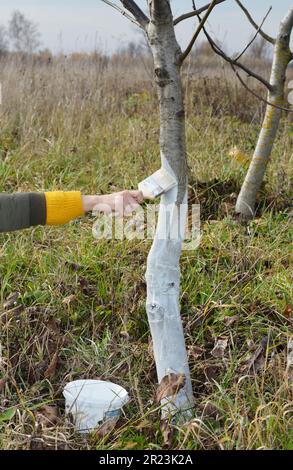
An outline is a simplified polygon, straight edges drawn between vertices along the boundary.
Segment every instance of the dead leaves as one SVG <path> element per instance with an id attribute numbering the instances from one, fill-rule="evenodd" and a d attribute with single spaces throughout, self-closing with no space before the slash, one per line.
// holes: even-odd
<path id="1" fill-rule="evenodd" d="M 68 344 L 68 337 L 62 333 L 59 320 L 50 314 L 47 318 L 43 318 L 36 324 L 39 328 L 29 351 L 30 359 L 28 369 L 28 375 L 29 383 L 32 384 L 44 379 L 52 380 L 55 376 L 61 363 L 60 356 L 60 352 L 64 346 Z M 36 351 L 38 351 L 42 349 L 42 356 L 41 360 L 37 361 Z"/>
<path id="2" fill-rule="evenodd" d="M 50 361 L 48 366 L 44 373 L 44 378 L 48 379 L 52 379 L 56 373 L 58 365 L 59 360 L 59 356 L 61 348 L 66 344 L 67 339 L 65 336 L 61 336 L 61 333 L 58 325 L 55 320 L 52 318 L 49 320 L 51 320 L 49 324 L 48 325 L 50 328 L 54 336 L 54 340 L 52 344 L 52 348 L 54 352 L 51 361 Z"/>
<path id="3" fill-rule="evenodd" d="M 55 426 L 59 423 L 58 410 L 56 406 L 43 405 L 35 414 L 37 424 L 39 424 L 43 427 L 47 428 Z"/>
<path id="4" fill-rule="evenodd" d="M 101 424 L 95 433 L 96 436 L 102 438 L 104 438 L 112 432 L 115 428 L 118 421 L 119 417 L 114 418 L 108 419 Z"/>
<path id="5" fill-rule="evenodd" d="M 223 358 L 228 344 L 228 339 L 226 338 L 222 338 L 224 339 L 219 339 L 217 340 L 213 349 L 211 352 L 212 355 L 216 358 Z"/>
<path id="6" fill-rule="evenodd" d="M 197 360 L 198 359 L 203 356 L 203 355 L 205 351 L 204 349 L 196 345 L 191 345 L 187 347 L 187 350 L 189 359 Z"/>
<path id="7" fill-rule="evenodd" d="M 222 371 L 222 367 L 219 364 L 211 362 L 206 362 L 203 369 L 204 375 L 208 383 L 211 383 L 219 380 L 219 377 Z"/>
<path id="8" fill-rule="evenodd" d="M 293 306 L 290 304 L 286 305 L 286 306 L 284 310 L 284 316 L 289 319 L 292 317 L 293 311 Z"/>
<path id="9" fill-rule="evenodd" d="M 223 322 L 224 320 L 225 325 L 229 327 L 230 326 L 231 326 L 239 320 L 239 316 L 237 315 L 233 315 L 235 316 L 228 316 L 224 317 Z"/>
<path id="10" fill-rule="evenodd" d="M 59 350 L 57 350 L 54 354 L 52 359 L 48 367 L 44 373 L 44 377 L 47 379 L 48 379 L 52 378 L 55 374 L 56 372 L 58 361 L 58 356 Z"/>
<path id="11" fill-rule="evenodd" d="M 173 439 L 174 432 L 174 428 L 171 425 L 168 420 L 164 420 L 161 422 L 160 429 L 162 434 L 164 446 L 168 448 L 168 449 L 171 448 Z"/>
<path id="12" fill-rule="evenodd" d="M 18 304 L 18 300 L 20 296 L 20 292 L 12 292 L 3 303 L 3 307 L 0 311 L 0 319 L 3 324 L 4 324 L 11 318 L 17 317 L 24 309 L 24 305 Z"/>
<path id="13" fill-rule="evenodd" d="M 203 403 L 198 406 L 198 409 L 201 413 L 201 417 L 204 418 L 212 418 L 218 421 L 221 415 L 220 409 L 216 406 L 216 405 L 209 401 L 210 402 Z"/>
<path id="14" fill-rule="evenodd" d="M 62 300 L 62 304 L 67 306 L 68 308 L 75 300 L 76 302 L 77 296 L 74 294 L 70 294 L 70 295 L 66 297 Z"/>
<path id="15" fill-rule="evenodd" d="M 265 362 L 265 358 L 268 341 L 268 337 L 264 337 L 261 342 L 256 348 L 250 356 L 245 362 L 243 367 L 243 371 L 247 371 L 250 374 L 256 374 L 261 370 L 262 370 Z"/>
<path id="16" fill-rule="evenodd" d="M 14 292 L 9 295 L 6 300 L 3 304 L 3 309 L 5 310 L 9 310 L 11 309 L 17 305 L 18 297 L 19 299 L 20 293 L 18 292 Z"/>
<path id="17" fill-rule="evenodd" d="M 186 378 L 184 374 L 179 374 L 171 373 L 165 376 L 164 376 L 157 388 L 156 395 L 156 403 L 160 403 L 162 399 L 168 397 L 172 397 L 174 398 L 178 393 L 180 389 L 184 387 L 186 382 Z"/>

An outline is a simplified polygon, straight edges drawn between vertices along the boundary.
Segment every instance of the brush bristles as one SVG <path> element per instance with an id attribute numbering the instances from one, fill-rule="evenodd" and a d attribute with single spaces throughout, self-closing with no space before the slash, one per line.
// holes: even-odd
<path id="1" fill-rule="evenodd" d="M 138 186 L 139 190 L 143 193 L 144 197 L 148 199 L 153 199 L 158 196 L 166 192 L 176 185 L 176 179 L 169 174 L 166 169 L 162 168 L 158 170 L 153 174 L 141 182 Z"/>

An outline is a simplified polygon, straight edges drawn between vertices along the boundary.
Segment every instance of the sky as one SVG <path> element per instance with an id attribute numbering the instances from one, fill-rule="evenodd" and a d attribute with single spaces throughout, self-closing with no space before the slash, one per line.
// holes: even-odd
<path id="1" fill-rule="evenodd" d="M 90 51 L 97 49 L 106 53 L 110 53 L 132 41 L 140 41 L 141 35 L 136 27 L 119 13 L 99 0 L 0 0 L 0 24 L 6 26 L 13 11 L 18 10 L 22 12 L 30 19 L 37 23 L 41 36 L 42 47 L 51 49 L 55 53 L 61 52 L 68 53 L 75 51 Z M 226 0 L 226 2 L 217 6 L 210 17 L 208 25 L 208 29 L 220 42 L 224 43 L 227 51 L 231 52 L 240 50 L 252 35 L 254 31 L 239 8 L 234 0 Z M 251 12 L 256 22 L 260 23 L 271 5 L 272 10 L 263 28 L 268 33 L 275 37 L 280 22 L 285 13 L 293 4 L 293 0 L 242 0 L 244 4 Z M 180 23 L 176 28 L 178 40 L 182 47 L 187 44 L 196 23 L 195 18 Z M 192 0 L 171 0 L 174 17 L 191 10 Z M 195 6 L 199 7 L 207 3 L 207 0 L 197 0 Z M 136 0 L 141 7 L 146 8 L 146 0 Z M 113 0 L 117 4 L 121 3 L 117 0 Z"/>

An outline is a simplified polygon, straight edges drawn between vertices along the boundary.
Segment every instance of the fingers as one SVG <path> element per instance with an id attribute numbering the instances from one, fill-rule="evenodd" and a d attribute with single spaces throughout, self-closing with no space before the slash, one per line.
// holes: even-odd
<path id="1" fill-rule="evenodd" d="M 124 214 L 121 214 L 125 216 L 130 216 L 140 208 L 140 205 L 137 203 L 130 203 L 125 206 L 124 209 Z"/>
<path id="2" fill-rule="evenodd" d="M 140 204 L 144 202 L 144 197 L 142 192 L 138 190 L 131 190 L 133 191 L 129 191 L 129 194 Z"/>
<path id="3" fill-rule="evenodd" d="M 122 216 L 130 216 L 133 212 L 137 211 L 140 206 L 139 203 L 140 202 L 142 198 L 140 192 L 141 191 L 123 191 L 118 195 L 117 195 L 119 199 L 118 204 L 118 211 L 121 217 Z"/>
<path id="4" fill-rule="evenodd" d="M 105 203 L 99 203 L 94 206 L 92 210 L 93 215 L 97 215 L 98 213 L 111 214 L 112 212 L 112 208 L 109 204 Z"/>
<path id="5" fill-rule="evenodd" d="M 106 214 L 110 214 L 121 217 L 125 216 L 129 216 L 140 208 L 140 204 L 144 201 L 144 198 L 142 192 L 138 190 L 127 190 L 107 195 L 103 195 L 100 199 L 100 203 L 95 205 L 93 209 L 94 213 L 102 212 Z"/>

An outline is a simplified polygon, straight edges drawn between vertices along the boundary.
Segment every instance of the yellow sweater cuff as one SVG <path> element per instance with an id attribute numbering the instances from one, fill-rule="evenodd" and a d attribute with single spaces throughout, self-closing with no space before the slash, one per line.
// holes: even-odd
<path id="1" fill-rule="evenodd" d="M 78 191 L 69 191 L 67 192 L 58 191 L 54 192 L 45 192 L 46 206 L 46 225 L 59 225 L 67 223 L 71 220 L 83 215 L 84 213 L 81 193 Z"/>

